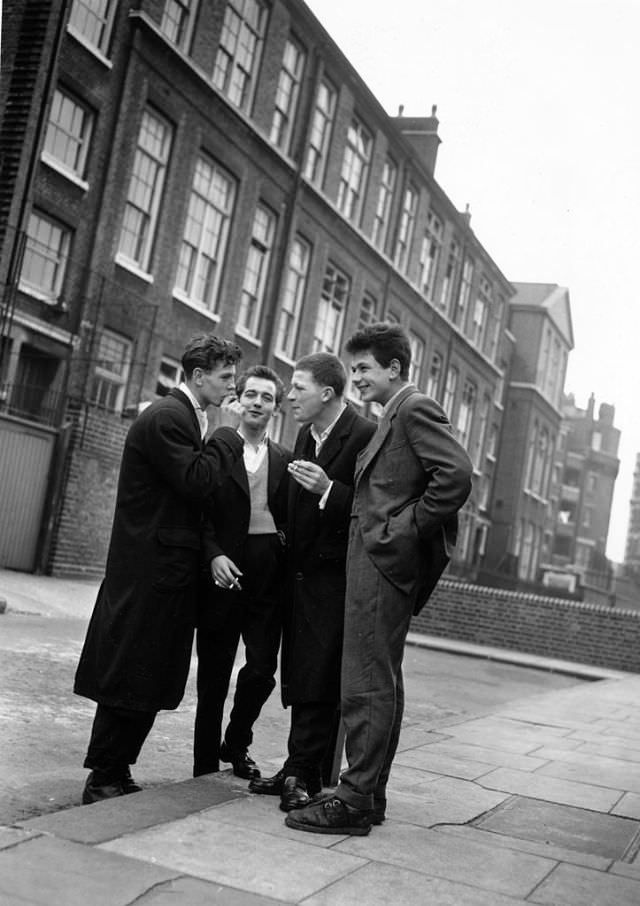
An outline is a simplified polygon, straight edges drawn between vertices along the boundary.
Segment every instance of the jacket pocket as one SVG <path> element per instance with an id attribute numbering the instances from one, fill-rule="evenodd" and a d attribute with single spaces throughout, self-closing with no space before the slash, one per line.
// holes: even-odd
<path id="1" fill-rule="evenodd" d="M 152 583 L 154 588 L 159 591 L 166 591 L 185 588 L 196 580 L 198 569 L 198 553 L 200 549 L 200 539 L 198 533 L 186 528 L 161 528 L 157 529 L 157 556 Z"/>

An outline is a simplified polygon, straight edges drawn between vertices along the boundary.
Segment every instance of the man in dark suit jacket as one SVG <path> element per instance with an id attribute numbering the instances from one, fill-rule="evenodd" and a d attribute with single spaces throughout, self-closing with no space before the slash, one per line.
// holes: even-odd
<path id="1" fill-rule="evenodd" d="M 235 398 L 235 369 L 241 354 L 239 346 L 209 334 L 192 339 L 181 358 L 186 382 L 146 408 L 133 423 L 126 438 L 122 457 L 113 525 L 104 578 L 94 609 L 75 678 L 74 692 L 98 703 L 84 766 L 91 770 L 83 794 L 84 804 L 140 790 L 131 778 L 130 765 L 134 763 L 160 709 L 176 709 L 182 698 L 189 669 L 195 621 L 201 541 L 202 502 L 242 456 L 243 442 L 235 429 L 241 412 Z M 208 405 L 222 406 L 228 426 L 218 428 L 206 444 L 207 418 L 205 410 Z"/>
<path id="2" fill-rule="evenodd" d="M 287 517 L 288 465 L 292 453 L 267 437 L 267 427 L 282 402 L 284 387 L 277 374 L 263 364 L 249 368 L 237 381 L 237 392 L 242 414 L 238 430 L 244 441 L 244 456 L 235 463 L 228 478 L 209 497 L 205 506 L 204 552 L 209 575 L 201 601 L 196 638 L 198 658 L 197 688 L 198 694 L 194 741 L 194 776 L 219 771 L 219 760 L 232 763 L 234 774 L 247 780 L 261 775 L 248 751 L 253 738 L 252 728 L 274 687 L 281 633 L 285 570 L 285 532 Z M 221 745 L 223 713 L 240 636 L 244 641 L 246 662 L 239 672 L 231 715 Z"/>
<path id="3" fill-rule="evenodd" d="M 297 436 L 293 463 L 288 467 L 293 480 L 290 485 L 288 534 L 289 542 L 288 569 L 292 604 L 285 620 L 282 657 L 282 693 L 284 706 L 291 706 L 291 721 L 287 760 L 274 777 L 251 781 L 250 791 L 280 796 L 283 811 L 305 804 L 321 787 L 321 768 L 335 735 L 338 713 L 345 588 L 345 563 L 356 457 L 375 431 L 374 423 L 362 417 L 343 398 L 347 375 L 338 357 L 327 353 L 317 353 L 300 359 L 295 367 L 288 396 L 293 417 L 304 426 Z"/>
<path id="4" fill-rule="evenodd" d="M 408 380 L 411 355 L 408 337 L 397 324 L 373 324 L 356 333 L 347 344 L 354 384 L 365 402 L 383 405 L 378 430 L 357 461 L 348 553 L 341 705 L 346 734 L 347 767 L 334 794 L 287 816 L 286 823 L 295 829 L 317 833 L 365 835 L 385 818 L 386 787 L 399 736 L 404 700 L 401 664 L 411 617 L 423 606 L 443 570 L 456 539 L 456 514 L 470 493 L 472 465 L 439 405 L 418 391 Z"/>

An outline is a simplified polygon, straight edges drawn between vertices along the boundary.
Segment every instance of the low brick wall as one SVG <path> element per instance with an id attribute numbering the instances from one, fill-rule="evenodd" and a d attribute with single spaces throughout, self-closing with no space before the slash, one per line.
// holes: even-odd
<path id="1" fill-rule="evenodd" d="M 412 622 L 412 630 L 435 636 L 624 671 L 640 672 L 640 612 L 503 590 L 443 579 L 422 611 Z"/>

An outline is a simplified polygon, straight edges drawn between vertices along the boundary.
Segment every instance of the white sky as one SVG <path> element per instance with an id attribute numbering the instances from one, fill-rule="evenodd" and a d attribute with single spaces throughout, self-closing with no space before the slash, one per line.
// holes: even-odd
<path id="1" fill-rule="evenodd" d="M 514 281 L 558 283 L 569 288 L 575 340 L 564 390 L 575 394 L 577 406 L 585 407 L 591 391 L 596 396 L 596 413 L 601 401 L 616 405 L 615 425 L 622 430 L 619 471 L 609 534 L 608 556 L 623 560 L 635 453 L 640 450 L 640 414 L 638 410 L 640 307 L 638 298 L 640 197 L 640 0 L 393 0 L 306 0 L 311 9 L 391 116 L 404 104 L 404 116 L 426 116 L 437 103 L 441 142 L 435 176 L 459 211 L 469 202 L 474 232 L 507 278 Z"/>

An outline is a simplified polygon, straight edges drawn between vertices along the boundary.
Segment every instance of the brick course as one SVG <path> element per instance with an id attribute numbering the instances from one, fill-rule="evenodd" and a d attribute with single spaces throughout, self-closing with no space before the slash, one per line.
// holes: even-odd
<path id="1" fill-rule="evenodd" d="M 440 582 L 425 608 L 413 621 L 412 630 L 435 636 L 613 669 L 640 673 L 640 612 L 473 585 L 446 579 Z"/>

